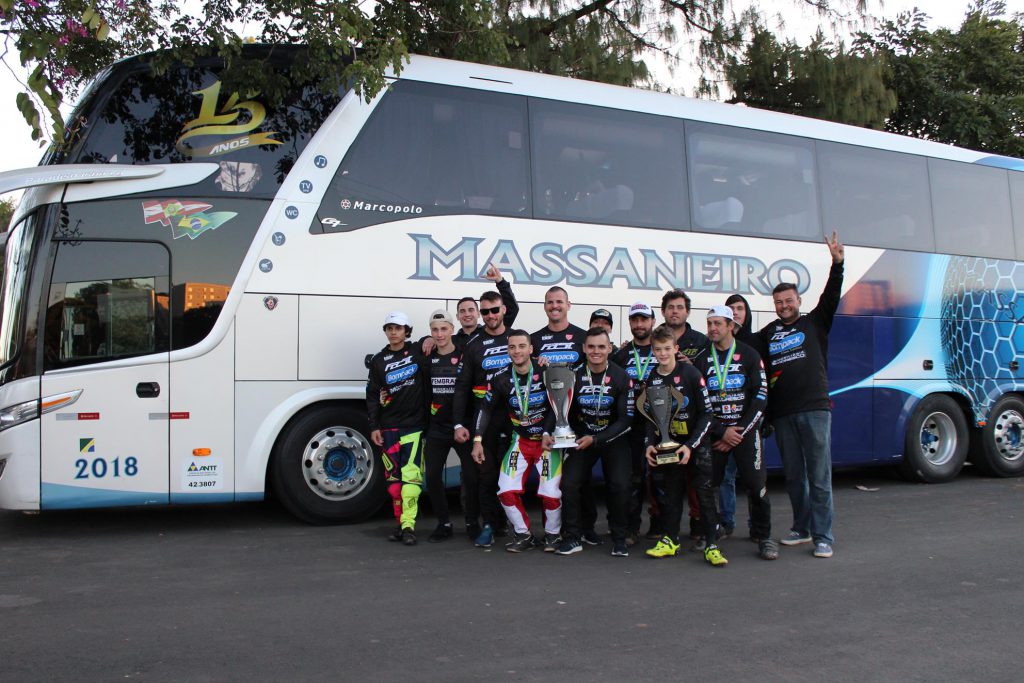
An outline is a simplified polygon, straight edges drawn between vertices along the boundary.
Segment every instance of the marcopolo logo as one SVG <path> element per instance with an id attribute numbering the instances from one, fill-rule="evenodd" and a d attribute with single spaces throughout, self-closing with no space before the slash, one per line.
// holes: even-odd
<path id="1" fill-rule="evenodd" d="M 361 200 L 351 200 L 347 198 L 340 201 L 339 205 L 342 210 L 366 211 L 373 212 L 395 214 L 406 214 L 417 215 L 423 213 L 423 207 L 416 205 L 406 205 L 396 204 L 374 203 L 368 202 Z"/>

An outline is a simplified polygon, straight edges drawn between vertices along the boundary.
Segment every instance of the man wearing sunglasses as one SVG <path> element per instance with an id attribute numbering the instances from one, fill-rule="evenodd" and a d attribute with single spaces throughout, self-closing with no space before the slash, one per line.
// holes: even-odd
<path id="1" fill-rule="evenodd" d="M 475 335 L 483 330 L 485 326 L 479 321 L 481 312 L 478 307 L 477 302 L 473 297 L 463 297 L 457 304 L 456 315 L 460 328 L 453 337 L 453 342 L 459 346 L 463 346 Z M 494 283 L 501 298 L 501 302 L 506 310 L 503 316 L 503 323 L 506 328 L 511 328 L 517 318 L 520 308 L 509 282 L 504 279 L 500 271 L 494 263 L 490 263 L 484 275 L 486 279 Z"/>
<path id="2" fill-rule="evenodd" d="M 457 443 L 465 443 L 478 437 L 488 453 L 498 453 L 502 443 L 507 443 L 509 431 L 506 421 L 496 420 L 488 425 L 485 433 L 471 434 L 468 425 L 472 425 L 493 376 L 509 364 L 507 329 L 503 319 L 507 312 L 499 291 L 486 291 L 481 297 L 479 308 L 483 318 L 484 328 L 466 343 L 458 368 L 453 405 L 454 436 Z M 477 470 L 464 474 L 464 481 L 471 481 L 474 475 L 479 482 L 475 492 L 472 486 L 466 486 L 467 533 L 478 547 L 490 547 L 496 534 L 500 535 L 505 525 L 505 514 L 497 499 L 499 463 L 498 458 L 487 458 L 483 462 L 471 464 Z M 479 509 L 482 522 L 481 527 L 469 519 L 469 511 Z"/>

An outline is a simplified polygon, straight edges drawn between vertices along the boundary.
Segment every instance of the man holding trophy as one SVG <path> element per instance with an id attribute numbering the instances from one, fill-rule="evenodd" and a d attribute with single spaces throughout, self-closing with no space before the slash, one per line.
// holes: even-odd
<path id="1" fill-rule="evenodd" d="M 520 553 L 531 549 L 536 544 L 522 500 L 526 475 L 532 467 L 539 475 L 538 495 L 541 499 L 544 516 L 545 551 L 553 551 L 560 538 L 562 452 L 551 448 L 553 441 L 551 434 L 555 427 L 555 417 L 547 395 L 542 368 L 533 363 L 530 335 L 521 330 L 510 330 L 507 335 L 508 353 L 512 363 L 492 377 L 475 418 L 472 458 L 478 463 L 483 464 L 485 459 L 497 457 L 495 452 L 485 453 L 483 438 L 492 419 L 502 419 L 507 414 L 512 426 L 512 439 L 501 461 L 498 485 L 498 498 L 513 529 L 513 540 L 505 547 L 509 552 Z"/>
<path id="2" fill-rule="evenodd" d="M 570 450 L 565 451 L 564 474 L 562 481 L 562 503 L 564 512 L 563 539 L 555 552 L 559 555 L 570 555 L 582 550 L 582 535 L 584 531 L 583 494 L 590 481 L 590 473 L 597 460 L 601 460 L 606 483 L 609 524 L 613 542 L 612 556 L 628 557 L 626 541 L 631 472 L 631 466 L 628 440 L 623 436 L 629 431 L 633 418 L 632 381 L 623 369 L 609 362 L 611 343 L 607 331 L 596 326 L 586 333 L 583 344 L 586 361 L 573 375 L 575 390 L 569 413 L 569 422 L 576 438 Z M 561 417 L 559 403 L 555 398 L 556 421 Z M 553 381 L 547 380 L 548 391 L 554 398 Z"/>
<path id="3" fill-rule="evenodd" d="M 686 484 L 686 466 L 693 468 L 692 481 L 697 490 L 703 514 L 701 518 L 709 542 L 704 551 L 706 561 L 716 567 L 728 563 L 715 543 L 717 523 L 716 506 L 712 486 L 712 459 L 707 439 L 712 417 L 712 408 L 702 375 L 691 364 L 679 362 L 676 357 L 678 346 L 672 329 L 663 325 L 657 328 L 652 335 L 652 349 L 658 363 L 636 400 L 636 408 L 648 420 L 646 460 L 653 469 L 652 477 L 665 493 L 665 507 L 662 514 L 662 537 L 655 546 L 647 551 L 647 555 L 656 558 L 674 556 L 679 550 L 679 530 Z"/>

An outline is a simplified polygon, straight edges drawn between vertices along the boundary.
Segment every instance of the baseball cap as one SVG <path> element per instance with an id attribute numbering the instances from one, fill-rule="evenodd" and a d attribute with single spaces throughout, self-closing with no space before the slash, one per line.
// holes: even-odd
<path id="1" fill-rule="evenodd" d="M 592 313 L 590 317 L 591 321 L 598 318 L 603 319 L 607 321 L 611 324 L 614 324 L 614 320 L 611 312 L 603 308 L 599 308 Z"/>
<path id="2" fill-rule="evenodd" d="M 394 324 L 408 327 L 410 326 L 408 317 L 404 312 L 398 311 L 393 311 L 388 313 L 384 321 L 383 326 L 386 327 L 387 325 Z"/>
<path id="3" fill-rule="evenodd" d="M 430 315 L 428 324 L 432 324 L 433 322 L 440 321 L 446 322 L 454 327 L 453 319 L 449 312 L 444 309 L 435 309 Z"/>
<path id="4" fill-rule="evenodd" d="M 640 301 L 636 302 L 630 307 L 628 317 L 639 316 L 649 317 L 654 318 L 654 313 L 652 309 L 647 303 Z"/>
<path id="5" fill-rule="evenodd" d="M 733 311 L 729 306 L 721 305 L 715 305 L 709 308 L 706 318 L 715 317 L 722 317 L 729 321 L 733 321 Z"/>

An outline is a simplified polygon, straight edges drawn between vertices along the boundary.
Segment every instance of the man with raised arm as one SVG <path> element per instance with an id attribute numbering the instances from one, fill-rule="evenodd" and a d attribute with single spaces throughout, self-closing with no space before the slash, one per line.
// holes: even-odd
<path id="1" fill-rule="evenodd" d="M 583 516 L 583 489 L 590 486 L 590 475 L 596 462 L 601 461 L 606 484 L 609 525 L 613 542 L 612 556 L 628 557 L 626 540 L 631 470 L 628 441 L 625 437 L 633 421 L 633 383 L 622 368 L 609 362 L 611 343 L 606 329 L 594 326 L 585 334 L 584 347 L 586 361 L 576 371 L 575 388 L 569 416 L 570 423 L 577 437 L 577 447 L 566 451 L 562 483 L 563 539 L 555 552 L 559 555 L 570 555 L 582 550 Z"/>
<path id="2" fill-rule="evenodd" d="M 485 446 L 480 434 L 486 433 L 488 424 L 494 420 L 507 418 L 512 423 L 512 438 L 500 461 L 499 490 L 498 497 L 513 529 L 513 540 L 505 547 L 509 552 L 520 553 L 531 549 L 536 544 L 522 500 L 526 475 L 531 468 L 539 474 L 538 494 L 542 502 L 545 534 L 544 547 L 553 549 L 559 538 L 561 523 L 561 493 L 562 451 L 550 449 L 555 421 L 554 412 L 548 401 L 541 368 L 534 365 L 529 335 L 520 329 L 508 332 L 507 343 L 511 365 L 492 377 L 475 419 L 472 457 L 479 463 L 499 459 L 498 452 Z"/>
<path id="3" fill-rule="evenodd" d="M 714 415 L 710 434 L 713 466 L 712 488 L 717 496 L 730 455 L 734 458 L 737 468 L 737 481 L 747 488 L 752 537 L 759 539 L 759 556 L 766 560 L 778 559 L 778 549 L 771 537 L 770 507 L 766 486 L 766 473 L 763 462 L 760 426 L 766 401 L 767 389 L 762 361 L 754 348 L 734 338 L 733 311 L 728 305 L 715 305 L 707 313 L 707 329 L 711 345 L 694 359 L 694 365 L 704 376 Z M 706 526 L 708 544 L 717 542 L 717 516 L 712 505 L 707 516 L 716 522 Z"/>
<path id="4" fill-rule="evenodd" d="M 473 336 L 483 330 L 484 326 L 480 321 L 480 312 L 476 300 L 472 297 L 464 297 L 457 303 L 456 316 L 460 326 L 453 338 L 453 342 L 459 346 L 463 346 Z M 485 272 L 484 277 L 494 283 L 501 298 L 501 302 L 505 307 L 503 322 L 506 328 L 510 328 L 514 323 L 518 315 L 520 308 L 509 282 L 503 278 L 502 274 L 495 264 L 491 262 Z"/>
<path id="5" fill-rule="evenodd" d="M 511 362 L 507 352 L 507 332 L 503 321 L 506 311 L 499 292 L 489 291 L 481 296 L 480 303 L 485 327 L 466 344 L 459 364 L 453 400 L 453 431 L 456 442 L 463 443 L 477 437 L 492 449 L 496 449 L 503 430 L 508 428 L 500 421 L 496 421 L 487 432 L 469 432 L 492 377 Z M 498 463 L 492 458 L 481 462 L 474 461 L 475 473 L 478 483 L 476 491 L 472 491 L 470 486 L 466 487 L 467 507 L 479 507 L 483 527 L 471 520 L 467 520 L 467 534 L 479 547 L 491 547 L 495 533 L 504 528 L 504 517 L 496 496 L 498 481 Z"/>
<path id="6" fill-rule="evenodd" d="M 805 316 L 800 313 L 801 298 L 794 283 L 781 283 L 773 289 L 773 301 L 778 318 L 760 330 L 761 343 L 769 351 L 766 360 L 771 418 L 782 460 L 787 490 L 793 509 L 793 524 L 789 533 L 780 540 L 783 545 L 791 546 L 814 542 L 814 557 L 828 558 L 833 555 L 832 523 L 834 517 L 831 474 L 831 402 L 828 391 L 827 362 L 828 336 L 840 300 L 844 270 L 844 248 L 835 232 L 826 241 L 832 260 L 829 276 L 816 307 Z"/>

